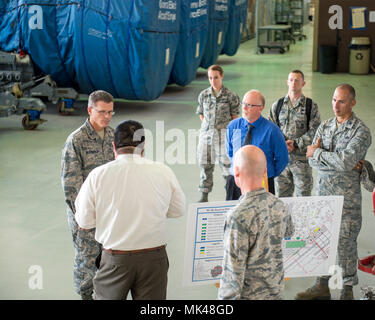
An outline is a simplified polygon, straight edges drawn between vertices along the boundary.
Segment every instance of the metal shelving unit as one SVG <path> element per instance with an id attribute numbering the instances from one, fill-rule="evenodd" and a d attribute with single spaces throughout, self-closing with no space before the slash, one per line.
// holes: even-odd
<path id="1" fill-rule="evenodd" d="M 291 40 L 293 40 L 291 32 L 292 28 L 288 22 L 289 16 L 289 0 L 278 0 L 276 3 L 275 0 L 256 0 L 256 38 L 257 46 L 256 53 L 264 53 L 266 49 L 279 49 L 279 53 L 284 53 L 289 50 Z M 279 12 L 279 16 L 285 21 L 282 23 L 276 19 L 276 12 Z M 284 7 L 280 7 L 280 4 L 284 4 Z"/>
<path id="2" fill-rule="evenodd" d="M 305 34 L 303 34 L 304 16 L 304 1 L 302 0 L 290 0 L 290 8 L 291 16 L 290 23 L 292 26 L 292 34 L 294 38 L 296 38 L 301 41 L 302 39 L 306 39 L 307 38 Z"/>
<path id="3" fill-rule="evenodd" d="M 288 0 L 276 0 L 275 11 L 275 20 L 276 24 L 289 24 L 290 22 L 290 12 L 291 14 L 290 7 L 290 1 Z"/>
<path id="4" fill-rule="evenodd" d="M 293 12 L 291 10 L 290 4 L 291 0 L 276 0 L 275 5 L 275 23 L 278 25 L 288 25 L 292 26 L 292 30 L 293 28 L 291 21 L 293 16 Z M 289 32 L 291 33 L 285 33 L 284 36 L 288 41 L 289 39 L 290 43 L 295 43 L 295 40 L 293 36 L 293 32 Z M 276 41 L 280 40 L 280 33 L 275 33 L 275 39 Z"/>

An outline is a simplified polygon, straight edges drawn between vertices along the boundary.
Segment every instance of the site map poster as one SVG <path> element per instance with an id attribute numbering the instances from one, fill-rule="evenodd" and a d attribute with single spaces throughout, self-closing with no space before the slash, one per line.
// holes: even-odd
<path id="1" fill-rule="evenodd" d="M 283 253 L 285 276 L 286 278 L 328 275 L 330 267 L 336 264 L 336 256 L 343 204 L 343 196 L 313 196 L 306 197 L 280 198 L 290 210 L 295 229 L 292 237 L 283 239 Z M 227 212 L 237 205 L 238 201 L 224 201 L 220 202 L 197 203 L 189 205 L 185 249 L 185 260 L 184 285 L 199 285 L 219 282 L 222 274 L 223 246 L 224 225 Z"/>

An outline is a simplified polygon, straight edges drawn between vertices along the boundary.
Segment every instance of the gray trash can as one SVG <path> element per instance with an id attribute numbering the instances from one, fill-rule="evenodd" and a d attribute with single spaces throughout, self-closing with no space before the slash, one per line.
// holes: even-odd
<path id="1" fill-rule="evenodd" d="M 349 72 L 351 74 L 368 74 L 370 66 L 370 54 L 371 50 L 370 39 L 369 37 L 353 37 L 351 41 L 350 47 L 350 51 Z"/>

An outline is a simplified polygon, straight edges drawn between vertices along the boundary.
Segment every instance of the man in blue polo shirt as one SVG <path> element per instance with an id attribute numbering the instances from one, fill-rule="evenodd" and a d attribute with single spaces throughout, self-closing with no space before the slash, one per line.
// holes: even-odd
<path id="1" fill-rule="evenodd" d="M 236 200 L 241 196 L 241 192 L 234 182 L 233 171 L 233 157 L 236 151 L 244 145 L 251 144 L 257 146 L 265 153 L 267 161 L 267 171 L 269 192 L 275 194 L 274 185 L 274 178 L 278 176 L 285 168 L 289 162 L 289 156 L 287 146 L 281 130 L 272 122 L 264 118 L 261 114 L 265 104 L 265 99 L 259 90 L 250 90 L 245 95 L 242 102 L 242 117 L 231 121 L 226 130 L 226 136 L 225 143 L 227 155 L 231 162 L 230 173 L 232 174 L 227 178 L 226 191 L 226 200 Z"/>

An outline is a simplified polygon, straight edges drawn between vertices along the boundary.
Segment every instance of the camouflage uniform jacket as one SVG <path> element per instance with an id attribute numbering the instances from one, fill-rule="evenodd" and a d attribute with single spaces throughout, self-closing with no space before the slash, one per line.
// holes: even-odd
<path id="1" fill-rule="evenodd" d="M 112 143 L 114 139 L 114 130 L 110 127 L 106 127 L 105 129 L 104 141 L 100 138 L 91 125 L 88 118 L 85 123 L 79 128 L 69 135 L 62 151 L 62 158 L 61 162 L 62 166 L 61 176 L 61 180 L 66 202 L 74 214 L 75 212 L 74 202 L 83 183 L 89 174 L 93 169 L 110 161 L 114 160 L 113 146 Z"/>
<path id="2" fill-rule="evenodd" d="M 353 209 L 360 210 L 361 204 L 360 171 L 353 168 L 359 160 L 365 159 L 367 151 L 372 141 L 371 134 L 369 128 L 353 113 L 351 117 L 337 128 L 336 117 L 325 121 L 319 127 L 316 133 L 313 143 L 314 145 L 319 136 L 322 139 L 320 148 L 316 149 L 313 155 L 309 160 L 309 165 L 318 170 L 317 183 L 316 188 L 318 191 L 319 195 L 344 195 L 344 209 Z M 346 214 L 344 210 L 342 215 Z"/>
<path id="3" fill-rule="evenodd" d="M 314 137 L 315 133 L 321 122 L 317 104 L 313 102 L 312 104 L 309 125 L 309 130 L 307 130 L 306 101 L 306 97 L 302 95 L 293 107 L 289 97 L 290 96 L 286 95 L 280 111 L 279 118 L 280 128 L 282 131 L 286 140 L 293 140 L 296 142 L 297 146 L 294 151 L 290 153 L 290 160 L 301 160 L 306 161 L 306 154 L 307 146 L 311 144 Z M 269 119 L 277 125 L 276 109 L 278 100 L 271 107 Z"/>
<path id="4" fill-rule="evenodd" d="M 228 213 L 224 229 L 224 250 L 223 271 L 218 299 L 282 299 L 284 273 L 282 251 L 282 238 L 292 236 L 294 228 L 290 213 L 283 202 L 270 193 L 261 188 L 241 196 L 239 204 Z"/>
<path id="5" fill-rule="evenodd" d="M 228 123 L 232 120 L 232 116 L 240 114 L 240 99 L 237 94 L 234 93 L 223 85 L 217 97 L 213 94 L 212 87 L 207 88 L 201 92 L 198 98 L 198 105 L 196 113 L 204 116 L 201 126 L 201 134 L 212 138 L 215 133 L 215 129 L 217 130 L 226 129 Z"/>

